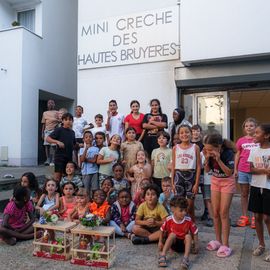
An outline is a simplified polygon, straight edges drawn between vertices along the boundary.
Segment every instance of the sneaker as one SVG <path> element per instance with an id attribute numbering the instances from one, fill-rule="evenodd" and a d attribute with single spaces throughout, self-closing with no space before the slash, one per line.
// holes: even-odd
<path id="1" fill-rule="evenodd" d="M 44 162 L 45 167 L 46 166 L 49 166 L 50 163 L 48 159 Z"/>
<path id="2" fill-rule="evenodd" d="M 54 166 L 55 165 L 52 161 L 49 165 L 50 166 Z"/>
<path id="3" fill-rule="evenodd" d="M 213 219 L 212 218 L 208 218 L 206 224 L 207 227 L 213 227 Z"/>
<path id="4" fill-rule="evenodd" d="M 183 257 L 183 259 L 181 263 L 180 268 L 182 270 L 187 270 L 189 267 L 189 259 L 185 257 Z"/>
<path id="5" fill-rule="evenodd" d="M 144 237 L 134 236 L 132 239 L 132 243 L 135 245 L 143 244 L 147 244 L 150 243 L 149 239 L 148 237 Z"/>

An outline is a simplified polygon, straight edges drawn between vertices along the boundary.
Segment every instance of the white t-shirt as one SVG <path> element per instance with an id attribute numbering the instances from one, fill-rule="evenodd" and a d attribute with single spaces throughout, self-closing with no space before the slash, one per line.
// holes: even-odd
<path id="1" fill-rule="evenodd" d="M 89 130 L 92 132 L 93 136 L 94 139 L 96 133 L 98 132 L 102 132 L 106 135 L 107 132 L 105 126 L 100 126 L 102 127 L 95 127 Z"/>
<path id="2" fill-rule="evenodd" d="M 185 149 L 181 148 L 181 147 L 178 143 L 175 147 L 175 169 L 183 170 L 187 170 L 196 169 L 197 162 L 196 159 L 196 144 L 191 144 L 191 146 L 189 148 Z"/>
<path id="3" fill-rule="evenodd" d="M 253 163 L 254 168 L 261 169 L 265 169 L 270 168 L 270 148 L 264 149 L 261 148 L 251 149 L 249 156 L 248 161 L 249 162 Z M 265 174 L 252 174 L 252 177 L 251 186 L 268 189 L 270 189 L 270 178 Z"/>
<path id="4" fill-rule="evenodd" d="M 113 116 L 111 116 L 110 121 L 110 129 L 108 133 L 110 138 L 117 133 L 121 138 L 123 142 L 124 136 L 124 115 L 118 113 L 117 115 Z"/>
<path id="5" fill-rule="evenodd" d="M 118 151 L 114 150 L 112 150 L 108 147 L 104 147 L 100 150 L 99 154 L 101 155 L 106 159 L 110 158 L 112 156 L 116 159 L 113 162 L 105 164 L 101 164 L 99 168 L 99 173 L 106 175 L 111 176 L 113 175 L 112 166 L 116 163 L 119 158 L 119 156 Z"/>
<path id="6" fill-rule="evenodd" d="M 78 117 L 74 117 L 73 125 L 73 129 L 75 133 L 75 138 L 83 138 L 84 127 L 87 125 L 87 122 L 85 118 L 81 117 L 77 118 Z"/>

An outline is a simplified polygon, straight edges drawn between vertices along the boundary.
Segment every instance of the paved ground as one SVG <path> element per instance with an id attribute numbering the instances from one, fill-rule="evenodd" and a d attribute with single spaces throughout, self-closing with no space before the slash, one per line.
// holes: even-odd
<path id="1" fill-rule="evenodd" d="M 216 256 L 214 252 L 206 251 L 205 247 L 208 241 L 212 240 L 214 236 L 213 228 L 206 227 L 200 222 L 198 222 L 199 229 L 200 251 L 198 255 L 191 255 L 191 269 L 196 270 L 234 270 L 238 269 L 243 270 L 263 270 L 270 269 L 270 264 L 263 261 L 263 256 L 257 257 L 252 256 L 252 250 L 257 244 L 257 240 L 255 235 L 255 231 L 249 228 L 239 228 L 231 227 L 231 233 L 230 240 L 231 246 L 234 252 L 232 256 L 225 259 L 221 259 Z M 62 262 L 37 258 L 32 256 L 32 241 L 28 241 L 19 243 L 13 247 L 8 246 L 4 243 L 0 243 L 0 257 L 1 265 L 0 269 L 21 269 L 25 270 L 36 269 L 79 269 L 88 269 L 82 266 L 81 267 L 72 265 L 68 262 Z M 125 239 L 117 239 L 117 248 L 116 252 L 117 256 L 114 266 L 110 269 L 143 269 L 148 270 L 158 269 L 157 262 L 157 245 L 135 246 Z M 7 173 L 11 173 L 15 176 L 19 178 L 24 171 L 32 171 L 38 176 L 51 173 L 53 168 L 45 167 L 35 167 L 15 168 L 0 167 L 0 183 L 3 181 L 2 176 Z M 240 198 L 237 194 L 233 200 L 231 211 L 231 218 L 233 222 L 240 214 Z M 168 257 L 170 266 L 166 269 L 179 269 L 179 264 L 182 256 L 171 252 Z M 196 216 L 200 216 L 202 210 L 201 205 L 202 199 L 199 194 L 196 204 Z M 267 246 L 270 247 L 270 241 L 267 235 Z M 2 193 L 0 190 L 0 198 Z M 268 248 L 267 252 L 270 252 Z"/>

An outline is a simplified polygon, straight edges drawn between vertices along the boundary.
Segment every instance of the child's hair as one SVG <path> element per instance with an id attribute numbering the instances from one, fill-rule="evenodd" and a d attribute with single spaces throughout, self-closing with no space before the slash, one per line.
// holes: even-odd
<path id="1" fill-rule="evenodd" d="M 187 209 L 188 207 L 188 202 L 186 198 L 181 196 L 176 195 L 176 196 L 173 197 L 170 201 L 170 207 L 178 207 L 182 210 Z"/>
<path id="2" fill-rule="evenodd" d="M 103 186 L 105 181 L 109 181 L 111 183 L 112 187 L 114 186 L 114 182 L 113 182 L 111 177 L 107 177 L 102 181 L 101 188 Z"/>
<path id="3" fill-rule="evenodd" d="M 126 135 L 128 132 L 128 131 L 133 130 L 136 134 L 136 132 L 135 128 L 131 127 L 128 127 L 125 132 Z"/>
<path id="4" fill-rule="evenodd" d="M 255 118 L 250 117 L 246 119 L 245 120 L 242 125 L 243 130 L 245 128 L 245 124 L 248 122 L 253 122 L 255 124 L 255 128 L 258 124 L 257 121 Z"/>
<path id="5" fill-rule="evenodd" d="M 148 161 L 148 153 L 144 150 L 138 150 L 136 154 L 136 159 L 137 159 L 137 156 L 139 152 L 143 152 L 145 156 L 145 163 L 149 162 Z M 136 160 L 136 164 L 137 163 L 139 162 Z"/>
<path id="6" fill-rule="evenodd" d="M 130 198 L 131 197 L 131 193 L 129 189 L 125 188 L 121 189 L 118 193 L 118 198 L 119 198 L 121 193 L 125 192 L 129 194 Z"/>
<path id="7" fill-rule="evenodd" d="M 202 127 L 198 124 L 196 124 L 192 126 L 191 129 L 192 130 L 200 130 L 200 133 L 202 131 Z"/>
<path id="8" fill-rule="evenodd" d="M 99 119 L 103 120 L 103 115 L 102 114 L 98 114 L 96 115 L 95 115 L 94 119 L 100 118 Z"/>
<path id="9" fill-rule="evenodd" d="M 13 196 L 15 200 L 20 202 L 24 201 L 27 196 L 29 197 L 30 191 L 29 188 L 20 186 L 16 186 L 13 191 Z"/>
<path id="10" fill-rule="evenodd" d="M 73 115 L 72 114 L 67 112 L 68 113 L 64 113 L 62 116 L 62 120 L 64 120 L 71 119 L 73 122 Z"/>
<path id="11" fill-rule="evenodd" d="M 161 136 L 165 137 L 167 140 L 168 143 L 170 139 L 170 137 L 169 133 L 168 133 L 164 131 L 159 131 L 157 134 L 157 138 L 159 138 Z"/>
<path id="12" fill-rule="evenodd" d="M 88 197 L 88 193 L 86 189 L 84 188 L 79 188 L 77 192 L 76 191 L 76 196 L 87 197 Z"/>
<path id="13" fill-rule="evenodd" d="M 210 134 L 205 137 L 204 140 L 204 144 L 209 144 L 215 147 L 219 147 L 220 146 L 224 149 L 232 149 L 235 153 L 236 151 L 235 145 L 231 141 L 227 139 L 223 139 L 221 135 L 217 133 L 213 133 L 215 134 Z"/>
<path id="14" fill-rule="evenodd" d="M 115 136 L 119 136 L 120 140 L 120 144 L 118 145 L 116 150 L 118 154 L 118 157 L 117 162 L 120 162 L 121 160 L 120 146 L 121 144 L 122 139 L 121 138 L 118 134 L 114 134 L 114 136 L 113 134 L 109 141 L 109 147 L 111 145 L 111 141 Z"/>
<path id="15" fill-rule="evenodd" d="M 160 190 L 158 186 L 155 184 L 152 184 L 148 185 L 146 188 L 145 186 L 143 197 L 145 197 L 146 193 L 148 190 L 152 191 L 152 190 L 156 193 L 157 197 L 158 198 L 160 194 Z"/>
<path id="16" fill-rule="evenodd" d="M 115 163 L 112 167 L 113 172 L 115 168 L 119 166 L 124 170 L 124 166 L 119 162 Z"/>
<path id="17" fill-rule="evenodd" d="M 80 108 L 82 111 L 83 113 L 84 110 L 82 106 L 81 105 L 77 105 L 76 108 Z"/>
<path id="18" fill-rule="evenodd" d="M 181 124 L 178 130 L 178 134 L 179 133 L 181 128 L 188 128 L 191 133 L 192 133 L 192 130 L 190 126 L 186 124 L 183 124 L 182 126 Z"/>
<path id="19" fill-rule="evenodd" d="M 270 128 L 270 124 L 260 124 L 258 127 L 263 131 L 265 135 L 270 135 Z M 270 140 L 270 136 L 269 137 L 269 142 Z"/>
<path id="20" fill-rule="evenodd" d="M 102 192 L 105 198 L 106 198 L 106 194 L 102 189 L 98 189 L 94 191 L 93 192 L 93 198 L 96 192 Z"/>
<path id="21" fill-rule="evenodd" d="M 38 182 L 35 175 L 31 172 L 26 172 L 21 176 L 21 180 L 24 176 L 25 177 L 28 179 L 29 183 L 29 187 L 27 187 L 31 190 L 35 190 L 34 191 L 38 192 L 40 191 L 39 187 Z"/>
<path id="22" fill-rule="evenodd" d="M 61 192 L 64 196 L 63 190 L 64 192 L 64 187 L 67 185 L 72 185 L 74 189 L 75 192 L 77 190 L 77 186 L 72 182 L 66 182 L 62 185 Z"/>
<path id="23" fill-rule="evenodd" d="M 88 134 L 92 135 L 93 138 L 93 135 L 91 131 L 89 130 L 85 130 L 87 131 L 84 131 L 83 135 L 83 139 L 87 133 Z"/>
<path id="24" fill-rule="evenodd" d="M 151 101 L 150 99 L 150 104 L 151 106 L 153 102 L 157 102 L 159 106 L 159 114 L 162 114 L 162 109 L 161 108 L 160 101 L 157 99 L 152 99 Z"/>
<path id="25" fill-rule="evenodd" d="M 77 164 L 76 163 L 72 161 L 68 161 L 66 165 L 67 167 L 67 164 L 73 164 L 75 171 L 77 168 Z"/>
<path id="26" fill-rule="evenodd" d="M 151 184 L 151 180 L 148 178 L 143 178 L 140 183 L 139 185 L 142 190 L 142 188 L 145 189 L 145 187 Z M 142 184 L 144 181 L 148 181 L 148 184 L 144 187 L 143 188 Z"/>
<path id="27" fill-rule="evenodd" d="M 168 177 L 163 177 L 161 181 L 161 183 L 166 183 L 164 182 L 168 183 L 167 182 L 171 183 L 171 178 L 167 176 Z"/>
<path id="28" fill-rule="evenodd" d="M 56 190 L 58 189 L 59 185 L 58 183 L 53 177 L 47 176 L 44 183 L 42 190 L 43 195 L 44 194 L 48 194 L 47 190 L 46 189 L 47 184 L 50 180 L 51 181 L 55 182 L 56 186 Z"/>
<path id="29" fill-rule="evenodd" d="M 67 109 L 63 107 L 64 108 L 60 108 L 59 111 L 60 113 L 60 111 L 64 113 L 67 113 L 69 111 Z"/>
<path id="30" fill-rule="evenodd" d="M 112 103 L 116 104 L 117 106 L 117 101 L 115 100 L 111 100 L 110 99 L 109 104 Z"/>
<path id="31" fill-rule="evenodd" d="M 101 135 L 103 138 L 105 142 L 106 137 L 105 139 L 105 133 L 101 131 L 99 131 L 95 133 L 95 138 L 97 135 Z"/>

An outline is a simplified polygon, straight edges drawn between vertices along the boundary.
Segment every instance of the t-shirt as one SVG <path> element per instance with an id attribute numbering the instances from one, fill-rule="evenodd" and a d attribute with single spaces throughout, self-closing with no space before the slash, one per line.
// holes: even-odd
<path id="1" fill-rule="evenodd" d="M 232 149 L 224 149 L 221 154 L 220 157 L 221 161 L 230 169 L 234 169 L 234 153 Z M 209 162 L 209 166 L 212 171 L 212 175 L 215 177 L 220 178 L 228 178 L 228 177 L 223 171 L 220 167 L 216 160 L 215 160 L 211 157 L 210 156 Z"/>
<path id="2" fill-rule="evenodd" d="M 191 143 L 198 145 L 198 146 L 200 150 L 200 152 L 203 150 L 204 146 L 203 142 L 200 140 L 201 141 L 192 142 L 191 140 Z"/>
<path id="3" fill-rule="evenodd" d="M 74 183 L 77 188 L 82 187 L 83 187 L 83 183 L 81 179 L 78 175 L 74 175 L 74 176 L 70 181 L 67 177 L 67 176 L 62 177 L 61 181 L 60 182 L 60 187 L 62 187 L 65 183 L 72 182 Z"/>
<path id="4" fill-rule="evenodd" d="M 102 127 L 95 127 L 89 130 L 92 132 L 93 136 L 93 138 L 95 138 L 95 134 L 98 132 L 102 132 L 106 135 L 107 132 L 105 126 L 100 126 Z"/>
<path id="5" fill-rule="evenodd" d="M 50 137 L 53 139 L 63 142 L 65 146 L 64 148 L 56 147 L 55 158 L 55 162 L 66 162 L 72 160 L 72 156 L 73 148 L 76 143 L 75 138 L 75 134 L 73 130 L 68 128 L 61 127 L 57 127 L 50 135 Z"/>
<path id="6" fill-rule="evenodd" d="M 110 206 L 107 201 L 103 201 L 105 202 L 100 206 L 98 206 L 95 202 L 89 203 L 89 209 L 90 213 L 91 213 L 98 216 L 102 218 L 105 218 L 107 214 L 110 209 Z"/>
<path id="7" fill-rule="evenodd" d="M 125 118 L 124 121 L 125 123 L 129 123 L 129 127 L 133 127 L 136 131 L 136 134 L 141 134 L 143 130 L 142 128 L 142 124 L 144 116 L 144 114 L 140 113 L 139 118 L 137 119 L 134 118 L 132 114 L 128 114 Z"/>
<path id="8" fill-rule="evenodd" d="M 254 142 L 254 138 L 248 138 L 245 136 L 240 138 L 239 138 L 236 144 L 236 147 L 239 152 L 240 150 L 240 154 L 238 166 L 238 170 L 242 172 L 250 172 L 250 165 L 248 161 L 247 161 L 251 150 L 259 147 L 259 144 Z"/>
<path id="9" fill-rule="evenodd" d="M 172 212 L 171 214 L 170 204 L 170 200 L 174 197 L 174 193 L 172 192 L 171 192 L 169 197 L 167 201 L 166 200 L 166 205 L 163 204 L 165 202 L 166 198 L 164 194 L 165 193 L 161 193 L 159 197 L 159 203 L 163 205 L 167 211 L 171 216 Z"/>
<path id="10" fill-rule="evenodd" d="M 32 213 L 34 210 L 33 205 L 31 201 L 28 201 L 21 209 L 17 207 L 16 203 L 14 201 L 10 201 L 7 205 L 4 210 L 4 215 L 9 215 L 8 224 L 14 229 L 18 229 L 22 228 L 25 224 L 27 220 L 27 213 Z"/>
<path id="11" fill-rule="evenodd" d="M 263 169 L 270 168 L 270 148 L 265 149 L 259 148 L 255 148 L 250 151 L 250 154 L 248 158 L 248 162 L 251 162 L 255 168 L 259 169 Z M 252 177 L 251 186 L 268 189 L 270 189 L 270 178 L 265 174 L 252 174 Z"/>
<path id="12" fill-rule="evenodd" d="M 144 115 L 143 122 L 141 123 L 147 123 L 151 120 L 159 122 L 165 122 L 167 125 L 168 119 L 167 121 L 167 116 L 166 114 L 158 115 L 153 115 L 150 113 L 148 113 Z M 164 128 L 157 128 L 155 129 L 147 130 L 147 134 L 151 135 L 155 135 L 159 132 L 158 131 L 164 130 Z"/>
<path id="13" fill-rule="evenodd" d="M 166 177 L 170 175 L 170 171 L 168 169 L 168 165 L 170 162 L 172 158 L 172 149 L 168 148 L 162 149 L 164 148 L 156 148 L 158 149 L 154 149 L 151 155 L 151 160 L 154 161 L 154 170 L 153 177 L 158 178 L 162 178 Z"/>
<path id="14" fill-rule="evenodd" d="M 51 111 L 47 111 L 43 112 L 43 114 L 41 122 L 43 124 L 45 124 L 45 130 L 54 130 L 54 129 L 58 124 L 58 111 L 54 110 L 49 110 Z"/>
<path id="15" fill-rule="evenodd" d="M 85 118 L 81 117 L 77 118 L 79 117 L 74 117 L 73 125 L 73 129 L 75 133 L 75 138 L 83 138 L 84 127 L 87 125 L 87 122 Z"/>
<path id="16" fill-rule="evenodd" d="M 111 156 L 115 157 L 115 160 L 113 162 L 105 164 L 100 164 L 99 171 L 99 173 L 106 175 L 111 176 L 113 175 L 112 168 L 112 166 L 116 163 L 119 158 L 119 154 L 118 151 L 114 150 L 112 150 L 108 147 L 104 147 L 100 150 L 99 154 L 101 155 L 106 159 L 110 158 Z"/>
<path id="17" fill-rule="evenodd" d="M 168 216 L 168 214 L 164 206 L 159 203 L 158 202 L 156 206 L 154 209 L 150 209 L 147 205 L 147 202 L 143 202 L 139 207 L 136 214 L 141 217 L 144 219 L 142 220 L 148 220 L 146 219 L 152 218 L 157 221 L 161 221 L 164 218 Z"/>
<path id="18" fill-rule="evenodd" d="M 98 166 L 96 163 L 82 162 L 81 169 L 82 176 L 83 175 L 93 174 L 98 172 Z M 99 154 L 99 150 L 97 147 L 93 146 L 92 146 L 87 149 L 86 157 L 87 159 L 91 159 L 94 158 L 95 154 L 96 156 Z M 80 148 L 79 152 L 79 156 L 82 156 L 85 150 L 85 148 Z"/>
<path id="19" fill-rule="evenodd" d="M 174 233 L 178 239 L 180 239 L 184 240 L 186 235 L 190 232 L 193 235 L 198 233 L 198 229 L 194 222 L 192 221 L 190 217 L 186 216 L 185 216 L 183 220 L 179 222 L 177 222 L 173 216 L 172 214 L 171 216 L 167 217 L 166 220 L 161 227 L 161 231 L 166 232 L 169 234 L 172 233 Z"/>
<path id="20" fill-rule="evenodd" d="M 121 138 L 123 141 L 124 137 L 124 115 L 118 113 L 117 115 L 113 116 L 111 116 L 110 121 L 110 130 L 108 131 L 109 137 L 110 139 L 113 135 L 118 134 Z"/>
<path id="21" fill-rule="evenodd" d="M 116 194 L 117 195 L 120 190 L 129 188 L 129 184 L 128 180 L 125 179 L 117 180 L 113 178 L 112 179 L 114 185 L 113 186 L 114 190 L 115 188 Z"/>

